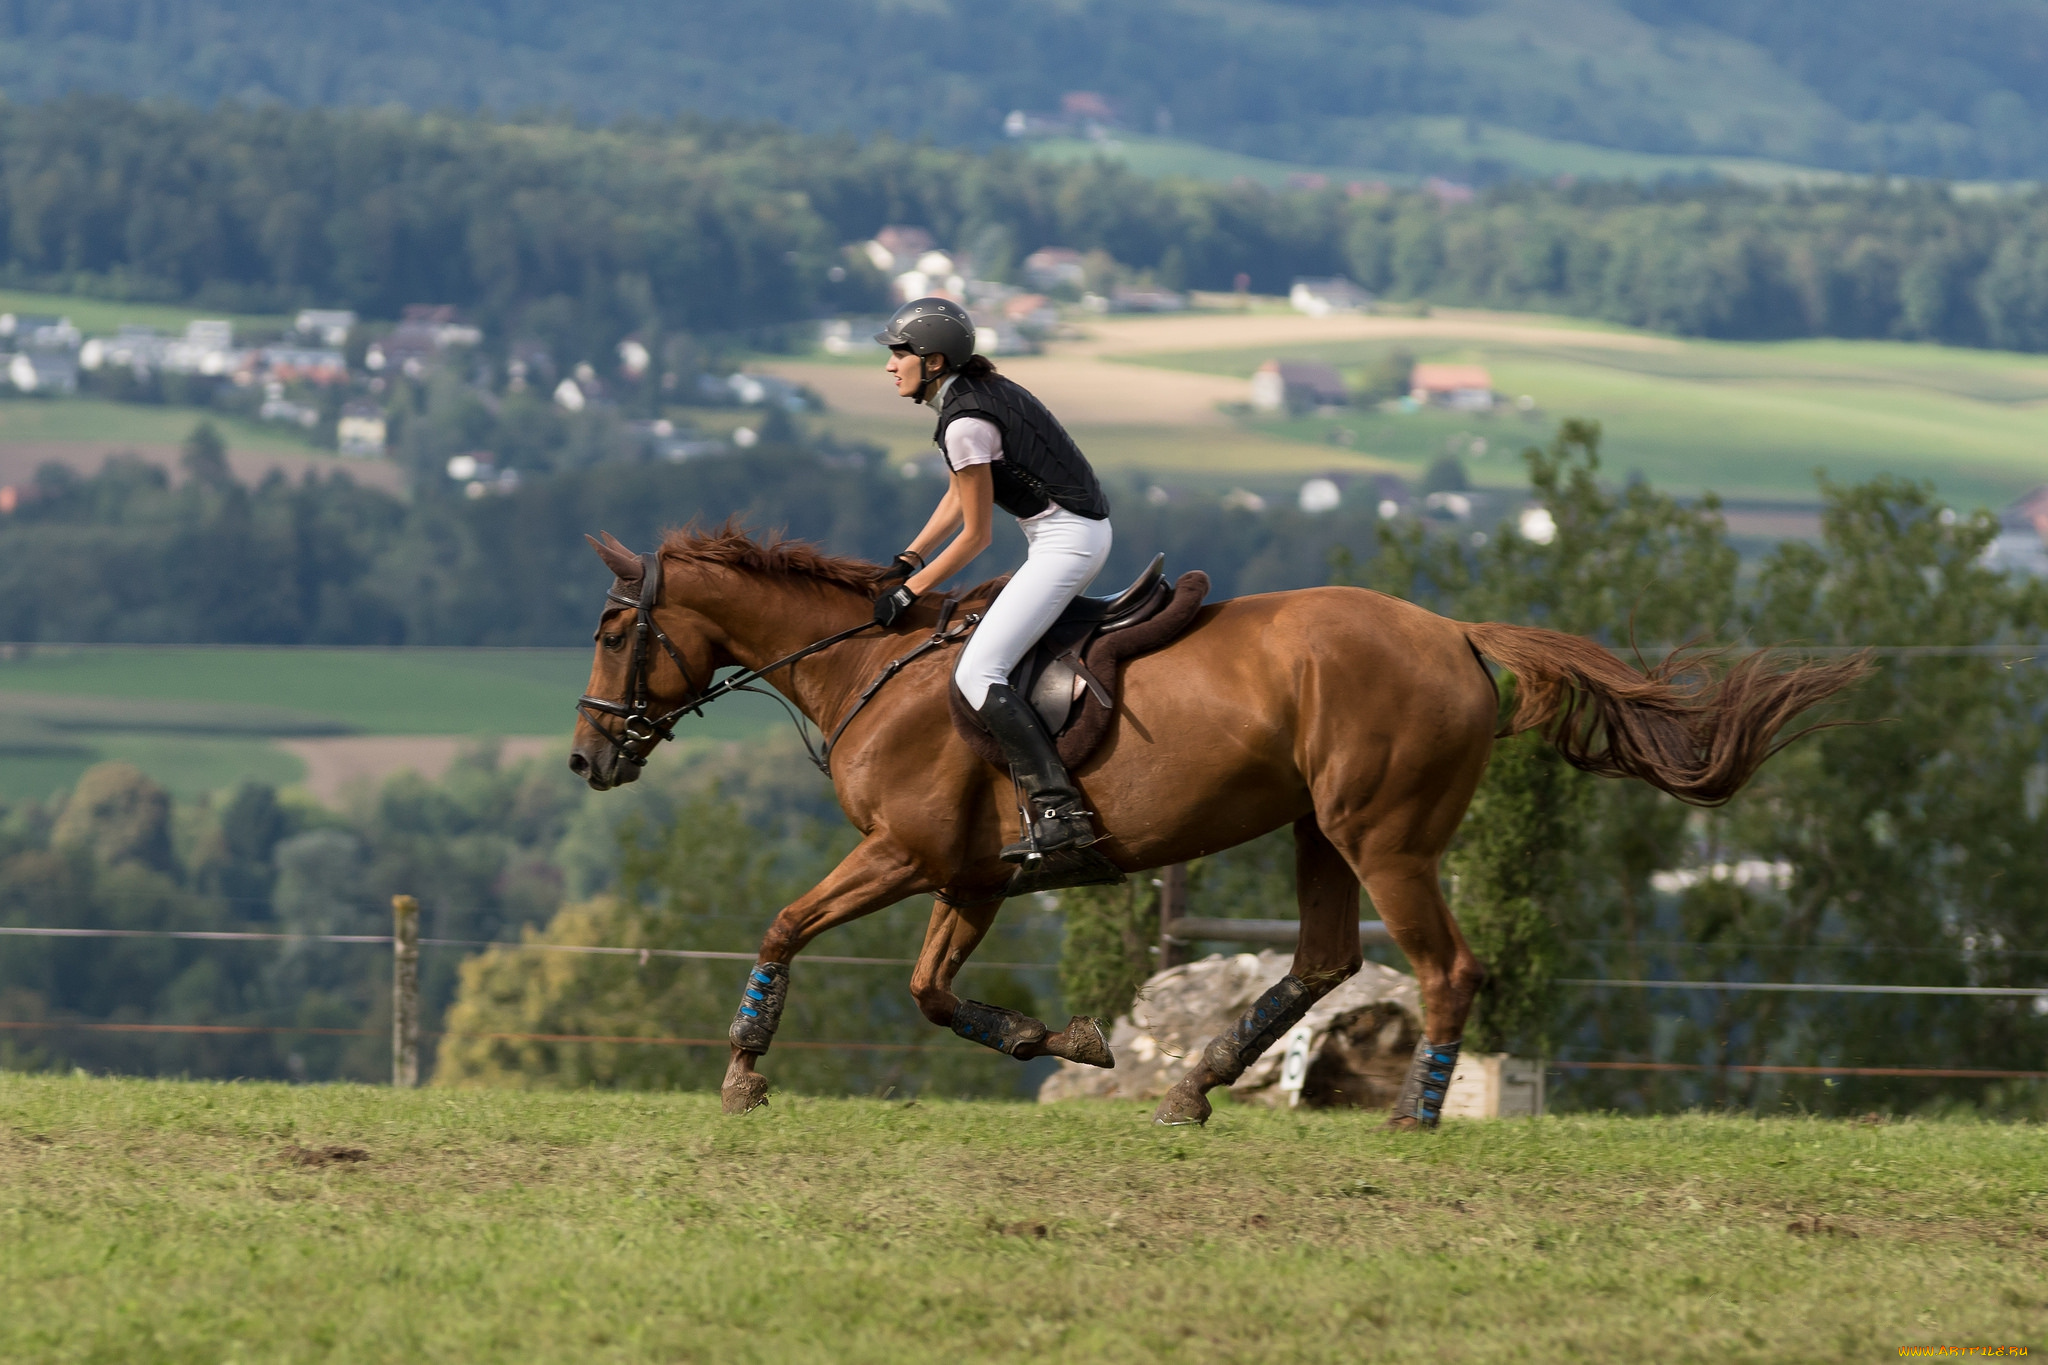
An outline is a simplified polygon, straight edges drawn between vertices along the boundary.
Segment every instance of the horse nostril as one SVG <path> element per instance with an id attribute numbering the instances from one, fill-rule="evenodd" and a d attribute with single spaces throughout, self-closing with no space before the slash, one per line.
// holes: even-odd
<path id="1" fill-rule="evenodd" d="M 569 765 L 573 773 L 580 777 L 588 777 L 591 767 L 589 759 L 580 752 L 573 752 L 569 759 Z"/>

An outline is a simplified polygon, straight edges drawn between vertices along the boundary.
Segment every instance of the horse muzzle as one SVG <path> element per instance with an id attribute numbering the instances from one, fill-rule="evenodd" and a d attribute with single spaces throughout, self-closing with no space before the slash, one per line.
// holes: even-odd
<path id="1" fill-rule="evenodd" d="M 631 783 L 641 775 L 641 767 L 627 759 L 621 746 L 607 736 L 594 741 L 582 741 L 573 746 L 569 758 L 571 771 L 586 782 L 592 790 L 603 791 Z"/>

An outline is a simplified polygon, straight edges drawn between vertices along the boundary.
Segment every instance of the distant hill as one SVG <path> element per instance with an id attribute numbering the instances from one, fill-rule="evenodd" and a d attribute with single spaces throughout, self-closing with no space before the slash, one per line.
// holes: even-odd
<path id="1" fill-rule="evenodd" d="M 1546 169 L 1502 132 L 1591 147 L 1660 155 L 1758 158 L 1834 169 L 1975 178 L 2048 177 L 2048 0 L 1485 0 L 920 0 L 751 0 L 741 7 L 682 0 L 408 0 L 300 0 L 90 0 L 86 3 L 0 6 L 0 90 L 17 103 L 82 89 L 209 103 L 221 99 L 445 109 L 567 109 L 599 119 L 684 112 L 776 120 L 807 129 L 887 130 L 961 145 L 995 141 L 1013 109 L 1076 125 L 1105 114 L 1125 127 L 1281 161 L 1484 178 Z M 1445 137 L 1444 119 L 1463 120 L 1464 137 Z"/>

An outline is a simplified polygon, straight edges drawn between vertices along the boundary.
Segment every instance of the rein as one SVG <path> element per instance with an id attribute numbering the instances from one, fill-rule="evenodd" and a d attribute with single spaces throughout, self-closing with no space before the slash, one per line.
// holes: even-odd
<path id="1" fill-rule="evenodd" d="M 596 712 L 623 720 L 621 732 L 614 740 L 625 760 L 643 768 L 657 742 L 673 738 L 673 725 L 686 713 L 702 716 L 702 706 L 732 693 L 743 692 L 770 697 L 788 713 L 813 764 L 829 778 L 831 753 L 846 729 L 889 679 L 911 662 L 934 649 L 959 640 L 979 622 L 980 614 L 971 614 L 949 629 L 948 623 L 957 603 L 946 599 L 934 634 L 917 648 L 885 665 L 822 744 L 814 744 L 805 719 L 779 691 L 752 686 L 764 677 L 875 627 L 872 621 L 843 630 L 757 668 L 744 669 L 701 691 L 681 653 L 653 619 L 663 580 L 659 551 L 640 554 L 643 570 L 638 598 L 627 597 L 609 589 L 606 602 L 635 610 L 634 638 L 628 665 L 627 694 L 620 702 L 585 694 L 576 703 L 577 710 L 602 732 Z M 653 661 L 649 638 L 658 643 L 678 669 L 691 696 L 665 714 L 651 715 L 649 678 Z"/>

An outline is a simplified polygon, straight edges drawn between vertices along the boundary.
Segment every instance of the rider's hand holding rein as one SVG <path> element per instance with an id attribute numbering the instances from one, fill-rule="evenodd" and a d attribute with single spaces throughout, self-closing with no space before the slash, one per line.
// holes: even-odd
<path id="1" fill-rule="evenodd" d="M 990 547 L 993 537 L 993 482 L 989 465 L 972 465 L 951 474 L 948 489 L 930 519 L 905 552 L 923 566 L 909 577 L 905 586 L 918 595 L 948 580 Z M 892 348 L 885 370 L 893 377 L 899 395 L 928 403 L 951 367 L 943 354 L 919 355 L 907 347 Z M 947 547 L 933 557 L 940 544 Z"/>

